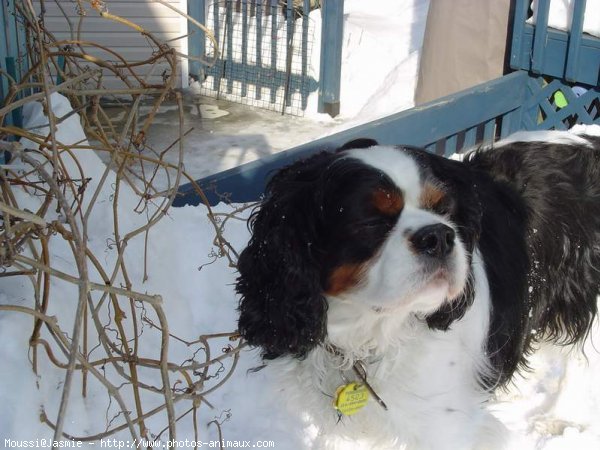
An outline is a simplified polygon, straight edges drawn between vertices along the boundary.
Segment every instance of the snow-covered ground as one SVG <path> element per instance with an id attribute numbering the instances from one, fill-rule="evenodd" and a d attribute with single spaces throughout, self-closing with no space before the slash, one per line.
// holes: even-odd
<path id="1" fill-rule="evenodd" d="M 214 228 L 204 207 L 185 207 L 174 209 L 151 229 L 148 251 L 148 279 L 144 280 L 143 256 L 144 235 L 132 239 L 127 248 L 128 272 L 136 291 L 162 295 L 171 333 L 190 342 L 199 334 L 235 331 L 237 300 L 233 288 L 236 272 L 213 244 Z M 516 444 L 510 447 L 529 450 L 600 449 L 600 354 L 594 344 L 600 342 L 600 330 L 597 325 L 582 352 L 545 346 L 532 357 L 532 371 L 522 375 L 507 392 L 501 392 L 490 406 L 514 434 Z M 381 1 L 382 8 L 374 8 L 366 1 L 346 0 L 348 53 L 375 52 L 377 63 L 367 67 L 358 65 L 346 73 L 342 86 L 342 97 L 351 99 L 336 126 L 349 126 L 356 121 L 365 121 L 410 106 L 416 71 L 417 40 L 404 36 L 406 47 L 393 46 L 398 24 L 416 34 L 423 32 L 415 23 L 423 25 L 428 2 L 419 0 Z M 224 439 L 250 442 L 273 441 L 278 450 L 311 448 L 315 430 L 284 409 L 276 393 L 269 390 L 271 376 L 269 367 L 259 371 L 250 371 L 262 364 L 255 350 L 245 350 L 231 379 L 207 397 L 212 406 L 202 405 L 197 422 L 203 442 L 218 438 L 217 427 L 208 424 L 215 419 L 221 424 Z M 32 440 L 52 437 L 52 431 L 39 420 L 42 409 L 50 421 L 55 421 L 64 379 L 64 370 L 58 369 L 43 356 L 38 363 L 38 377 L 32 373 L 28 343 L 33 321 L 30 317 L 12 312 L 1 312 L 0 320 L 0 447 L 9 445 L 5 440 Z M 111 426 L 123 422 L 120 417 L 113 417 L 118 410 L 101 385 L 90 381 L 87 397 L 80 396 L 81 378 L 77 376 L 64 431 L 73 435 L 86 436 L 103 432 L 111 420 Z M 94 254 L 101 255 L 106 265 L 113 264 L 116 250 L 112 244 L 112 201 L 114 176 L 110 177 L 98 200 L 90 221 L 89 246 Z M 64 329 L 69 331 L 77 296 L 73 286 L 53 278 L 51 309 L 48 313 L 59 318 Z M 29 282 L 22 277 L 7 277 L 0 282 L 0 304 L 32 306 L 33 296 Z M 119 204 L 122 234 L 138 226 L 146 218 L 132 212 L 138 199 L 129 186 L 121 185 Z M 241 250 L 249 236 L 244 219 L 249 214 L 247 209 L 226 221 L 224 235 L 236 250 Z M 63 272 L 76 273 L 75 264 L 67 244 L 59 238 L 53 238 L 49 257 Z M 93 177 L 87 191 L 92 192 L 105 167 L 95 153 L 78 151 L 77 155 L 87 176 Z M 64 143 L 76 142 L 84 137 L 75 114 L 60 125 L 59 137 Z M 160 344 L 149 329 L 140 340 L 140 353 L 157 359 Z M 190 357 L 190 349 L 173 339 L 169 360 L 184 361 Z M 189 417 L 178 424 L 178 440 L 194 439 L 194 428 Z M 166 426 L 166 415 L 160 415 L 145 423 L 155 435 Z M 63 116 L 71 108 L 62 97 L 53 95 L 56 116 Z M 19 202 L 34 211 L 39 204 L 40 198 L 21 192 Z M 241 205 L 220 205 L 213 211 L 222 219 Z M 29 126 L 40 126 L 44 121 L 40 107 L 31 112 Z M 159 405 L 162 399 L 144 393 L 143 403 L 149 408 Z M 119 440 L 104 448 L 126 443 L 129 437 L 125 430 L 112 436 Z M 148 383 L 161 386 L 160 374 L 146 374 Z M 133 399 L 126 385 L 121 391 L 133 411 Z M 373 18 L 378 14 L 390 17 L 385 26 Z M 412 74 L 404 70 L 406 60 L 415 65 Z M 97 448 L 101 443 L 83 444 L 83 448 Z M 178 415 L 186 411 L 183 405 L 176 405 Z M 267 140 L 269 133 L 266 125 L 263 131 Z M 401 99 L 411 97 L 404 106 Z M 240 143 L 231 135 L 232 144 Z M 101 281 L 95 273 L 93 281 Z"/>

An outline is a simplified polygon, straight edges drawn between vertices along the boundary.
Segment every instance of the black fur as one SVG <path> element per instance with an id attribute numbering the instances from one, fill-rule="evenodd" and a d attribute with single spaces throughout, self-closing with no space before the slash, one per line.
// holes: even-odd
<path id="1" fill-rule="evenodd" d="M 600 140 L 588 138 L 596 148 L 539 142 L 513 144 L 493 150 L 474 153 L 464 164 L 475 172 L 484 172 L 492 178 L 493 185 L 510 192 L 501 206 L 501 198 L 494 192 L 481 199 L 488 212 L 484 216 L 483 231 L 479 246 L 483 255 L 490 284 L 493 305 L 492 318 L 488 348 L 493 366 L 498 370 L 500 383 L 506 382 L 520 363 L 525 364 L 525 358 L 537 341 L 548 340 L 560 344 L 572 344 L 581 340 L 587 335 L 596 314 L 600 280 Z"/>

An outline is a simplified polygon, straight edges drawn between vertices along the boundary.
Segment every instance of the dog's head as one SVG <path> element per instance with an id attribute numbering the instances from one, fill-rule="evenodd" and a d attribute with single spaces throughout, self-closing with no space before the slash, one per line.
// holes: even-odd
<path id="1" fill-rule="evenodd" d="M 471 255 L 479 234 L 481 210 L 472 183 L 460 163 L 432 155 L 420 150 L 396 147 L 376 146 L 370 148 L 348 149 L 333 154 L 322 153 L 284 168 L 269 182 L 265 199 L 250 219 L 252 236 L 238 263 L 239 276 L 236 289 L 241 296 L 239 330 L 251 345 L 262 347 L 265 357 L 270 358 L 287 354 L 302 356 L 325 339 L 327 332 L 327 313 L 329 305 L 350 304 L 377 314 L 404 316 L 415 314 L 423 318 L 432 328 L 445 329 L 464 313 L 469 304 L 469 279 Z"/>

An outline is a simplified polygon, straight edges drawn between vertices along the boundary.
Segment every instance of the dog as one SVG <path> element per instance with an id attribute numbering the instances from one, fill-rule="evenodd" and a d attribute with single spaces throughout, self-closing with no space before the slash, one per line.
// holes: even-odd
<path id="1" fill-rule="evenodd" d="M 335 153 L 322 152 L 280 170 L 268 183 L 263 201 L 250 217 L 251 238 L 238 260 L 239 330 L 249 345 L 260 348 L 265 361 L 274 366 L 280 378 L 279 395 L 318 428 L 318 448 L 337 448 L 345 443 L 354 448 L 474 449 L 503 448 L 506 429 L 484 406 L 495 390 L 505 387 L 516 372 L 527 369 L 527 358 L 539 342 L 548 341 L 561 345 L 578 345 L 586 338 L 596 315 L 600 278 L 600 138 L 550 132 L 551 141 L 507 141 L 469 153 L 460 161 L 447 159 L 414 147 L 382 146 L 367 138 L 351 142 Z"/>

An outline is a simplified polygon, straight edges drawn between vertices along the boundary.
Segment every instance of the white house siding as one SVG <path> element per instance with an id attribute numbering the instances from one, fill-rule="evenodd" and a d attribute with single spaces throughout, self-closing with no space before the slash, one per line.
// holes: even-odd
<path id="1" fill-rule="evenodd" d="M 152 54 L 153 47 L 149 45 L 149 39 L 127 26 L 102 17 L 85 1 L 81 1 L 87 12 L 82 22 L 80 39 L 97 43 L 111 49 L 130 62 L 142 61 L 149 58 Z M 109 12 L 127 19 L 142 27 L 164 43 L 187 34 L 187 23 L 185 19 L 164 5 L 150 0 L 139 0 L 117 1 L 105 0 L 103 3 Z M 45 22 L 48 29 L 59 40 L 77 39 L 77 29 L 81 17 L 78 13 L 78 2 L 71 0 L 61 0 L 60 4 L 72 23 L 73 33 L 69 28 L 68 22 L 54 1 L 45 0 L 46 9 Z M 165 63 L 158 63 L 154 69 L 152 75 L 148 75 L 151 65 L 146 65 L 134 68 L 136 73 L 145 77 L 148 83 L 162 83 L 162 72 L 170 66 Z M 95 56 L 115 62 L 115 57 L 104 51 L 91 47 L 86 47 L 86 51 Z M 105 87 L 121 87 L 125 86 L 106 69 Z M 183 38 L 168 43 L 182 53 L 187 53 L 187 39 Z M 172 5 L 182 11 L 186 11 L 187 0 L 166 0 Z M 179 72 L 177 76 L 177 84 L 181 87 L 181 64 L 178 64 Z M 183 69 L 183 73 L 187 72 L 187 63 Z M 38 0 L 36 7 L 40 5 Z"/>

